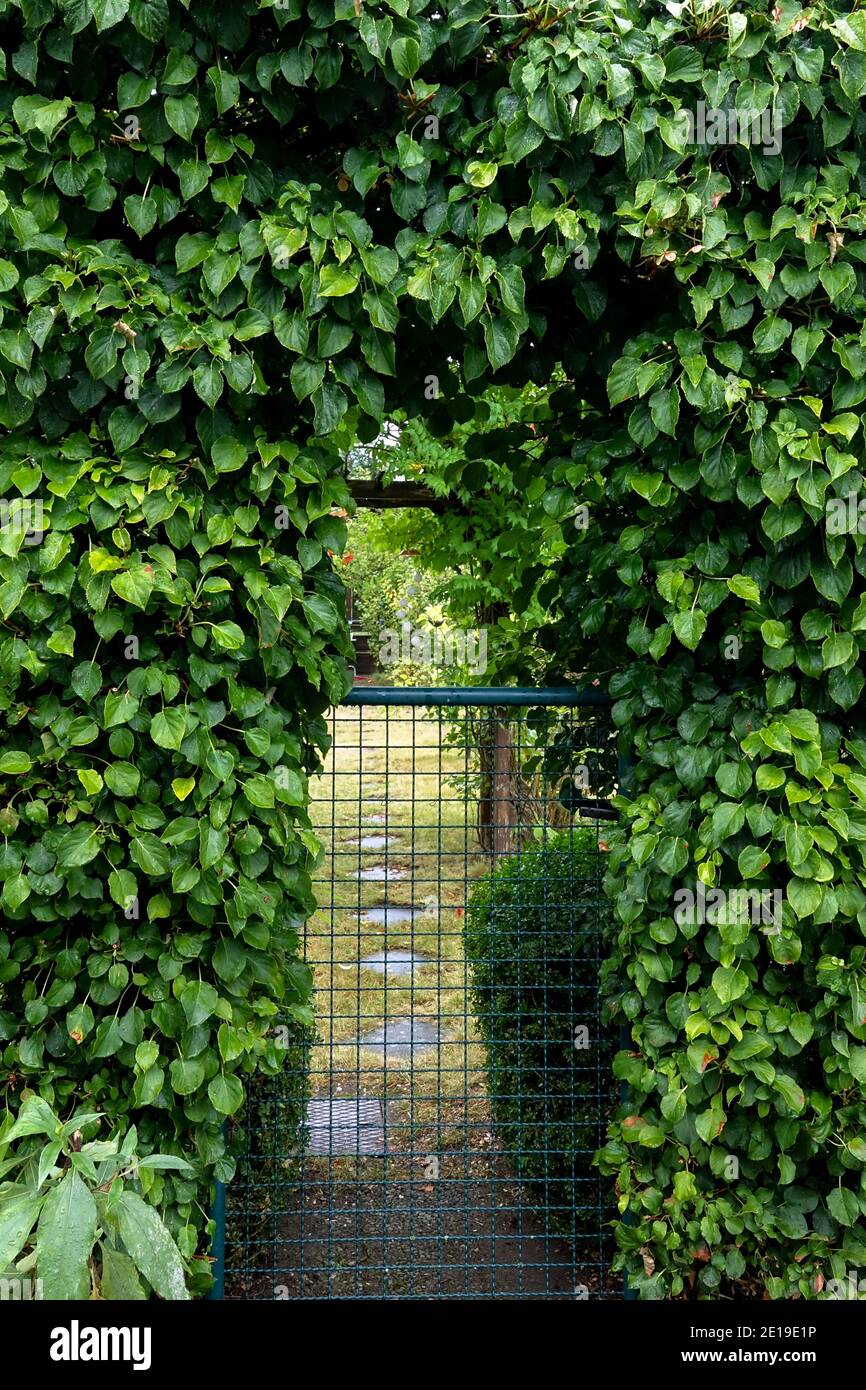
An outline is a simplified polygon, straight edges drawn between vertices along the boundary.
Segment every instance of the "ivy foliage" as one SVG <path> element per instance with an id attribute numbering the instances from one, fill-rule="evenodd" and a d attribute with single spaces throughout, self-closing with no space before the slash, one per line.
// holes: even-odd
<path id="1" fill-rule="evenodd" d="M 611 882 L 620 922 L 610 967 L 610 992 L 632 1025 L 633 1047 L 617 1064 L 639 1102 L 604 1159 L 619 1177 L 623 1261 L 649 1297 L 750 1277 L 776 1294 L 812 1295 L 830 1271 L 864 1263 L 863 793 L 862 536 L 826 528 L 826 499 L 858 496 L 866 379 L 861 176 L 866 19 L 853 3 L 749 8 L 733 0 L 524 7 L 509 0 L 290 0 L 260 7 L 251 0 L 3 0 L 0 234 L 0 469 L 6 497 L 43 502 L 45 539 L 30 546 L 15 527 L 0 528 L 3 882 L 0 969 L 4 1073 L 40 1086 L 61 1117 L 82 1094 L 116 1116 L 134 1110 L 142 1147 L 195 1149 L 203 1183 L 223 1155 L 220 1122 L 241 1105 L 245 1070 L 280 1062 L 267 1026 L 287 1006 L 302 1026 L 309 979 L 292 954 L 310 899 L 306 781 L 325 739 L 319 712 L 344 689 L 346 639 L 327 551 L 343 546 L 341 456 L 395 413 L 430 414 L 424 383 L 458 365 L 461 383 L 438 407 L 465 423 L 485 387 L 563 382 L 542 439 L 543 508 L 573 541 L 547 602 L 563 619 L 548 635 L 559 668 L 612 667 L 617 719 L 636 756 L 627 832 L 611 848 Z M 785 889 L 783 928 L 772 936 L 739 924 L 685 929 L 672 918 L 672 894 L 695 880 Z M 780 118 L 782 137 L 695 146 L 683 117 L 699 105 Z M 196 1241 L 202 1186 L 160 1175 L 151 1194 Z M 477 459 L 508 460 L 514 438 L 479 419 Z"/>
<path id="2" fill-rule="evenodd" d="M 385 484 L 396 478 L 411 479 L 446 504 L 435 510 L 411 507 L 368 518 L 358 514 L 350 524 L 351 570 L 345 571 L 357 588 L 359 563 L 391 555 L 404 613 L 378 625 L 399 627 L 401 616 L 428 625 L 432 618 L 418 611 L 418 593 L 430 592 L 443 611 L 432 619 L 458 632 L 484 628 L 486 651 L 484 684 L 537 681 L 549 662 L 549 654 L 536 646 L 537 635 L 548 623 L 547 597 L 559 598 L 562 562 L 573 533 L 545 476 L 546 436 L 556 412 L 557 392 L 563 383 L 562 372 L 547 387 L 491 387 L 472 399 L 460 398 L 459 375 L 452 369 L 440 384 L 427 417 L 389 422 L 389 432 L 372 446 L 356 452 Z M 358 591 L 363 615 L 370 617 L 374 633 L 383 602 L 368 579 Z M 408 577 L 409 560 L 411 556 L 425 576 Z M 448 680 L 467 679 L 466 674 L 453 671 Z"/>

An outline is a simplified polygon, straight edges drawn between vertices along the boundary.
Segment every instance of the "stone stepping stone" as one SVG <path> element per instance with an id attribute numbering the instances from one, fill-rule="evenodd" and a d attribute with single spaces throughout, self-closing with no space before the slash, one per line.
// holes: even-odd
<path id="1" fill-rule="evenodd" d="M 421 914 L 424 909 L 386 904 L 362 908 L 362 913 L 367 922 L 387 928 L 389 926 L 404 923 L 411 923 L 417 915 Z"/>
<path id="2" fill-rule="evenodd" d="M 350 846 L 359 847 L 365 850 L 379 850 L 396 843 L 398 838 L 391 836 L 373 834 L 364 836 L 358 840 L 351 840 L 346 843 Z"/>
<path id="3" fill-rule="evenodd" d="M 361 966 L 381 975 L 400 977 L 411 977 L 420 968 L 433 962 L 431 957 L 413 951 L 401 949 L 387 949 L 371 954 L 360 961 Z"/>
<path id="4" fill-rule="evenodd" d="M 411 1060 L 417 1055 L 423 1055 L 435 1049 L 439 1042 L 439 1030 L 427 1020 L 413 1017 L 388 1019 L 382 1026 L 369 1032 L 358 1039 L 358 1045 L 365 1050 L 379 1053 L 384 1060 Z"/>
<path id="5" fill-rule="evenodd" d="M 327 1096 L 311 1098 L 308 1103 L 307 1122 L 309 1133 L 308 1154 L 313 1156 L 336 1157 L 340 1156 L 381 1155 L 385 1153 L 384 1117 L 380 1100 L 374 1097 L 339 1098 Z"/>
<path id="6" fill-rule="evenodd" d="M 385 882 L 403 880 L 406 876 L 406 870 L 377 865 L 354 872 L 351 876 L 359 881 Z"/>

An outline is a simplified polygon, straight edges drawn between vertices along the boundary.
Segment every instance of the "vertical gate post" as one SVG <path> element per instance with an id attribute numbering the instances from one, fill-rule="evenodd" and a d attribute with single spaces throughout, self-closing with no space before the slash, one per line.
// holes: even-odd
<path id="1" fill-rule="evenodd" d="M 633 766 L 633 760 L 631 748 L 620 752 L 618 760 L 618 790 L 626 795 L 630 794 L 630 783 Z M 626 1051 L 631 1042 L 630 1031 L 627 1025 L 621 1025 L 619 1032 L 619 1048 Z M 629 1285 L 627 1274 L 623 1273 L 623 1298 L 632 1302 L 637 1299 L 637 1290 Z M 629 1097 L 627 1081 L 623 1080 L 620 1087 L 620 1101 L 623 1106 L 627 1105 Z M 634 1225 L 633 1213 L 625 1212 L 624 1224 Z"/>
<path id="2" fill-rule="evenodd" d="M 223 1181 L 215 1180 L 211 1214 L 215 1227 L 212 1245 L 213 1265 L 213 1285 L 206 1298 L 212 1301 L 220 1301 L 224 1300 L 225 1276 L 226 1201 L 226 1186 Z"/>

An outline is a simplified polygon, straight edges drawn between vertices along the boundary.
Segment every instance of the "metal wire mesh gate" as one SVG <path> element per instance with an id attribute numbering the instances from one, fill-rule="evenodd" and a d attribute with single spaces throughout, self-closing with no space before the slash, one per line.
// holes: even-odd
<path id="1" fill-rule="evenodd" d="M 609 1066 L 613 1043 L 601 1023 L 597 985 L 604 899 L 604 797 L 616 782 L 615 746 L 603 696 L 596 691 L 355 689 L 332 717 L 333 745 L 314 795 L 313 822 L 325 848 L 317 889 L 318 911 L 306 925 L 305 958 L 314 971 L 317 1033 L 309 1055 L 305 1123 L 300 1134 L 285 1088 L 274 1082 L 246 1117 L 247 1152 L 229 1192 L 226 1296 L 244 1298 L 558 1298 L 619 1296 L 609 1272 L 611 1192 L 590 1164 L 615 1097 Z"/>

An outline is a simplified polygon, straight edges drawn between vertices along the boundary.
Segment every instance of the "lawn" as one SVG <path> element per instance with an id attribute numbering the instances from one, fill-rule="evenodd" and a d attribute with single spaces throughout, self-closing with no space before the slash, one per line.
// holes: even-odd
<path id="1" fill-rule="evenodd" d="M 479 851 L 474 821 L 477 806 L 461 797 L 458 784 L 464 768 L 464 753 L 444 746 L 438 713 L 408 708 L 342 707 L 331 716 L 334 745 L 315 787 L 312 815 L 326 852 L 316 887 L 320 908 L 307 925 L 305 958 L 314 968 L 319 1037 L 310 1063 L 312 1094 L 369 1095 L 405 1102 L 389 1112 L 389 1151 L 437 1153 L 464 1142 L 469 1102 L 484 1097 L 484 1054 L 474 1035 L 463 952 L 463 914 L 472 881 L 487 870 L 491 860 Z M 440 1045 L 409 1059 L 387 1058 L 358 1047 L 358 1038 L 396 1019 L 415 1019 L 440 1030 Z M 360 963 L 370 955 L 396 949 L 429 958 L 408 977 L 378 974 Z M 358 874 L 383 869 L 387 881 L 363 881 Z M 388 842 L 366 849 L 359 841 L 370 835 Z M 413 911 L 411 920 L 399 921 L 399 908 Z"/>

